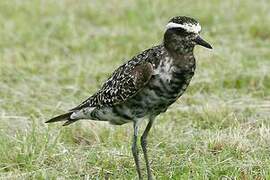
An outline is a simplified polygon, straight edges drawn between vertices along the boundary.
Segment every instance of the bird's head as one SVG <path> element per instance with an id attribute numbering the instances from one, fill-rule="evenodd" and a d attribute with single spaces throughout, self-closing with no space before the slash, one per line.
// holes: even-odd
<path id="1" fill-rule="evenodd" d="M 200 37 L 201 26 L 200 25 L 195 19 L 189 17 L 181 16 L 176 16 L 178 17 L 173 17 L 168 23 L 166 26 L 166 31 L 164 37 L 164 42 L 166 47 L 167 45 L 169 49 L 173 48 L 172 50 L 184 51 L 193 50 L 194 46 L 196 45 L 200 45 L 207 48 L 212 49 L 212 46 Z"/>

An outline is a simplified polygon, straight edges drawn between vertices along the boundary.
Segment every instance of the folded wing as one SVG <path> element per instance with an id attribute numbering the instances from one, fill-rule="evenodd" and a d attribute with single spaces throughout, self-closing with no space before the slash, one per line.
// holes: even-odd
<path id="1" fill-rule="evenodd" d="M 103 85 L 99 91 L 76 107 L 69 111 L 74 111 L 82 109 L 88 107 L 94 107 L 111 106 L 122 102 L 132 97 L 144 87 L 148 83 L 151 78 L 153 74 L 153 68 L 151 63 L 144 61 L 143 62 L 139 61 L 135 61 L 133 60 L 119 67 Z"/>

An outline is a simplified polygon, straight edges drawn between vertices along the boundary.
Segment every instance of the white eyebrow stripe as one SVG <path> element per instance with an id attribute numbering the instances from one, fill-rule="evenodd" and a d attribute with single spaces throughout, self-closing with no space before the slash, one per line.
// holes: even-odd
<path id="1" fill-rule="evenodd" d="M 177 28 L 182 28 L 186 30 L 187 32 L 198 33 L 201 31 L 201 27 L 199 23 L 197 24 L 191 24 L 187 23 L 183 24 L 179 24 L 171 22 L 170 22 L 166 25 L 166 29 Z"/>

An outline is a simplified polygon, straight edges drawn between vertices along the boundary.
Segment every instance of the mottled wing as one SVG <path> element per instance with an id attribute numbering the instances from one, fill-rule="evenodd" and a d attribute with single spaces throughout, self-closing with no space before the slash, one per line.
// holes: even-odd
<path id="1" fill-rule="evenodd" d="M 141 62 L 135 60 L 127 63 L 119 67 L 112 75 L 104 84 L 100 90 L 95 94 L 86 100 L 78 106 L 72 109 L 72 111 L 81 109 L 87 107 L 94 107 L 111 106 L 122 102 L 132 97 L 141 89 L 146 85 L 152 76 L 153 72 L 153 68 L 151 63 L 145 61 Z"/>

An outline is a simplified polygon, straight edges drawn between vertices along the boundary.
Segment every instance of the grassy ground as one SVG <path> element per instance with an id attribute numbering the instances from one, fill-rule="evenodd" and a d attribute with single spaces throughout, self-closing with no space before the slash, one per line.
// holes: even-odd
<path id="1" fill-rule="evenodd" d="M 112 71 L 124 61 L 143 50 L 161 42 L 165 25 L 170 17 L 177 15 L 187 15 L 197 18 L 203 27 L 202 34 L 214 47 L 213 52 L 197 46 L 195 50 L 198 64 L 196 74 L 184 96 L 165 113 L 159 116 L 149 138 L 149 152 L 154 176 L 158 179 L 214 179 L 223 178 L 252 179 L 270 179 L 270 52 L 270 4 L 267 0 L 217 1 L 164 0 L 148 1 L 144 0 L 132 1 L 109 1 L 67 0 L 49 1 L 25 0 L 0 1 L 0 179 L 102 179 L 106 178 L 117 179 L 137 179 L 130 147 L 132 135 L 132 125 L 114 126 L 100 122 L 83 121 L 62 129 L 60 124 L 46 125 L 44 121 L 76 105 L 95 91 Z"/>

